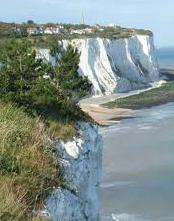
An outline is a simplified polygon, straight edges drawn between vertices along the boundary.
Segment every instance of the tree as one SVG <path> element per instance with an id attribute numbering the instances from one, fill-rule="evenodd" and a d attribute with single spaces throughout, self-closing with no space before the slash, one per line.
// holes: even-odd
<path id="1" fill-rule="evenodd" d="M 53 35 L 49 44 L 50 54 L 52 56 L 55 58 L 55 63 L 57 67 L 61 54 L 61 47 L 56 36 Z"/>
<path id="2" fill-rule="evenodd" d="M 6 41 L 2 48 L 1 46 L 0 61 L 2 65 L 2 66 L 0 82 L 0 96 L 5 98 L 9 97 L 9 99 L 20 100 L 20 96 L 22 96 L 28 92 L 29 91 L 32 84 L 37 78 L 44 75 L 44 69 L 46 68 L 42 60 L 36 59 L 36 54 L 35 50 L 32 50 L 31 43 L 28 41 Z"/>
<path id="3" fill-rule="evenodd" d="M 32 20 L 28 20 L 27 23 L 29 25 L 34 25 L 36 23 Z"/>
<path id="4" fill-rule="evenodd" d="M 45 117 L 52 117 L 56 118 L 58 117 L 62 120 L 72 120 L 78 118 L 81 114 L 80 108 L 76 104 L 78 98 L 86 94 L 90 87 L 88 80 L 78 76 L 78 71 L 79 56 L 78 51 L 69 46 L 60 59 L 60 63 L 59 67 L 53 67 L 48 63 L 41 59 L 38 59 L 36 52 L 33 48 L 31 42 L 27 40 L 10 40 L 1 42 L 0 49 L 0 64 L 2 64 L 0 71 L 0 99 L 5 102 L 12 102 L 24 107 L 30 113 L 36 113 Z"/>
<path id="5" fill-rule="evenodd" d="M 70 45 L 69 45 L 63 54 L 60 60 L 59 65 L 56 70 L 56 74 L 55 77 L 60 86 L 66 93 L 69 99 L 71 99 L 75 102 L 77 102 L 79 98 L 83 97 L 84 96 L 90 91 L 91 85 L 86 77 L 79 76 L 78 70 L 79 68 L 80 54 L 79 54 L 77 49 L 75 49 Z"/>
<path id="6" fill-rule="evenodd" d="M 0 86 L 0 96 L 1 100 L 5 101 L 9 101 L 17 103 L 18 105 L 22 105 L 28 108 L 34 108 L 40 110 L 36 104 L 37 103 L 36 96 L 39 98 L 40 94 L 38 93 L 34 97 L 33 90 L 37 87 L 43 87 L 42 96 L 48 97 L 48 84 L 49 86 L 49 90 L 55 91 L 54 88 L 56 88 L 52 82 L 51 78 L 44 78 L 44 76 L 49 76 L 50 73 L 54 71 L 51 66 L 40 59 L 37 59 L 35 49 L 34 51 L 30 42 L 25 40 L 16 40 L 14 41 L 6 41 L 2 46 L 1 44 L 0 62 L 2 65 L 1 69 Z M 56 89 L 55 97 L 58 97 L 58 89 Z M 54 100 L 50 96 L 50 102 Z M 43 82 L 38 80 L 43 79 Z M 45 108 L 47 104 L 45 101 Z"/>

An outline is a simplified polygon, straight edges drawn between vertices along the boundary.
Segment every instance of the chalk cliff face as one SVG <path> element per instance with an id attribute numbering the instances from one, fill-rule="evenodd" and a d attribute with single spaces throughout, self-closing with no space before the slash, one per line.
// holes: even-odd
<path id="1" fill-rule="evenodd" d="M 128 38 L 114 39 L 91 38 L 68 40 L 63 40 L 61 45 L 65 48 L 70 44 L 77 48 L 81 54 L 80 59 L 79 70 L 79 74 L 83 76 L 87 76 L 92 83 L 93 87 L 93 95 L 99 95 L 110 94 L 120 92 L 124 92 L 132 90 L 139 89 L 149 86 L 151 82 L 153 82 L 159 79 L 159 73 L 157 60 L 155 54 L 155 50 L 154 46 L 153 37 L 148 35 L 136 35 Z M 55 66 L 55 59 L 49 55 L 49 50 L 45 49 L 40 49 L 38 55 L 39 57 L 45 59 L 49 61 Z"/>
<path id="2" fill-rule="evenodd" d="M 80 137 L 76 138 L 72 141 L 67 143 L 61 142 L 56 145 L 59 155 L 59 163 L 60 161 L 64 170 L 64 175 L 66 180 L 69 187 L 68 189 L 59 188 L 53 192 L 51 196 L 47 199 L 47 209 L 50 216 L 54 221 L 64 221 L 62 220 L 71 221 L 95 221 L 99 220 L 99 210 L 98 193 L 98 188 L 100 181 L 101 170 L 102 164 L 102 140 L 98 132 L 97 127 L 92 125 L 88 123 L 80 123 L 79 129 Z"/>
<path id="3" fill-rule="evenodd" d="M 63 40 L 63 47 L 67 47 L 70 42 L 74 47 L 77 47 L 80 53 L 81 53 L 79 69 L 79 74 L 83 76 L 87 76 L 93 85 L 93 94 L 95 95 L 110 94 L 116 92 L 123 92 L 127 91 L 142 88 L 150 85 L 149 83 L 159 79 L 159 75 L 158 66 L 155 54 L 154 45 L 152 36 L 144 35 L 136 35 L 129 38 L 115 39 L 103 39 L 99 38 L 81 39 L 76 39 L 71 41 Z"/>

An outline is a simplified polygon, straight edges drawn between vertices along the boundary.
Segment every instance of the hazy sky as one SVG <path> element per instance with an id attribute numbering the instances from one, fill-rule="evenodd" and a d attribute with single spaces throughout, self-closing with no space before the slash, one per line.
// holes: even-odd
<path id="1" fill-rule="evenodd" d="M 155 44 L 158 46 L 174 46 L 174 0 L 0 0 L 0 21 L 12 21 L 19 22 L 26 21 L 31 18 L 37 22 L 59 22 L 80 23 L 82 20 L 82 11 L 84 14 L 86 23 L 93 24 L 99 23 L 100 24 L 106 24 L 115 23 L 120 25 L 134 27 L 151 29 L 155 35 Z"/>

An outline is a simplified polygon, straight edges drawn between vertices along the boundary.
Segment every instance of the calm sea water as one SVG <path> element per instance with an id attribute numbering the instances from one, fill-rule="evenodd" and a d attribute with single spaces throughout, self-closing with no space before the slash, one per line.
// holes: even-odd
<path id="1" fill-rule="evenodd" d="M 156 49 L 157 56 L 160 68 L 169 68 L 173 69 L 174 67 L 174 47 L 169 47 L 167 48 L 162 48 Z"/>
<path id="2" fill-rule="evenodd" d="M 118 221 L 174 221 L 174 102 L 161 106 L 135 111 L 135 118 L 121 121 L 119 124 L 111 127 L 102 128 L 101 132 L 104 138 L 103 169 L 103 178 L 101 188 L 101 199 L 103 219 L 105 221 L 115 220 Z M 174 68 L 174 48 L 162 48 L 157 50 L 157 55 L 160 67 L 163 68 Z"/>
<path id="3" fill-rule="evenodd" d="M 174 221 L 174 103 L 160 106 L 149 109 L 140 110 L 135 112 L 136 118 L 121 121 L 119 124 L 111 127 L 101 129 L 104 139 L 103 170 L 103 179 L 101 189 L 102 212 L 105 216 L 104 220 L 108 220 L 112 216 L 114 220 L 121 221 Z"/>

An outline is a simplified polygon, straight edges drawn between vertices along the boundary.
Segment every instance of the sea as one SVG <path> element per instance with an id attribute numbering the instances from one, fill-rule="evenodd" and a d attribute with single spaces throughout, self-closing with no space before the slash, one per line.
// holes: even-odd
<path id="1" fill-rule="evenodd" d="M 100 129 L 100 132 L 103 136 L 104 141 L 103 160 L 103 171 L 102 182 L 100 190 L 101 202 L 101 212 L 103 221 L 109 221 L 113 220 L 120 221 L 174 221 L 174 103 L 169 103 L 167 104 L 146 109 L 138 110 L 134 112 L 133 118 L 123 120 L 118 124 L 108 127 L 104 127 Z M 174 68 L 174 48 L 162 48 L 157 50 L 157 52 L 160 68 Z"/>
<path id="2" fill-rule="evenodd" d="M 160 68 L 163 68 L 174 69 L 174 47 L 164 47 L 160 48 L 157 48 L 156 51 L 158 61 Z"/>

